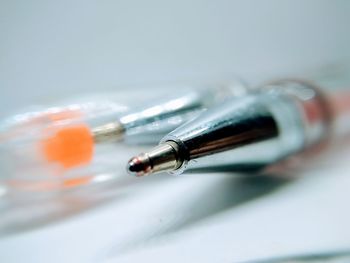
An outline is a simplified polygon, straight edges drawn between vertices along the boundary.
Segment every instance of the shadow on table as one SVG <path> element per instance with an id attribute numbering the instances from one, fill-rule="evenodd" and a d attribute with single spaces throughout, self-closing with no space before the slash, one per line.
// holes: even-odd
<path id="1" fill-rule="evenodd" d="M 34 192 L 29 192 L 15 193 L 13 197 L 7 196 L 0 204 L 0 237 L 3 237 L 33 230 L 51 225 L 91 211 L 92 210 L 99 209 L 111 202 L 117 202 L 123 200 L 138 187 L 144 187 L 148 185 L 153 185 L 164 180 L 162 177 L 152 178 L 152 180 L 143 181 L 128 177 L 122 179 L 113 181 L 108 183 L 70 189 L 62 189 L 59 191 L 46 193 Z"/>
<path id="2" fill-rule="evenodd" d="M 205 188 L 194 191 L 199 193 L 194 196 L 191 192 L 191 197 L 189 200 L 183 193 L 177 202 L 182 202 L 182 208 L 175 220 L 171 220 L 156 229 L 148 229 L 146 233 L 132 237 L 128 240 L 124 240 L 123 243 L 114 244 L 111 249 L 107 252 L 107 257 L 112 257 L 129 251 L 139 246 L 145 246 L 150 242 L 156 241 L 166 236 L 193 226 L 206 219 L 217 216 L 220 214 L 236 208 L 245 204 L 272 193 L 285 185 L 293 179 L 271 176 L 266 174 L 262 175 L 232 175 L 227 173 L 222 175 L 215 174 L 218 178 Z M 164 211 L 164 221 L 168 215 Z M 210 175 L 198 175 L 201 176 L 212 176 Z"/>
<path id="3" fill-rule="evenodd" d="M 289 184 L 297 180 L 299 176 L 312 170 L 312 174 L 317 173 L 317 169 L 323 169 L 337 165 L 338 156 L 344 156 L 347 152 L 350 141 L 350 137 L 346 140 L 330 145 L 328 152 L 321 148 L 316 148 L 297 156 L 269 167 L 262 173 L 254 173 L 262 167 L 259 163 L 249 166 L 244 165 L 233 167 L 221 167 L 220 170 L 224 174 L 218 174 L 218 168 L 193 171 L 194 173 L 209 172 L 215 172 L 218 177 L 216 181 L 199 191 L 194 191 L 196 195 L 190 194 L 191 198 L 186 198 L 186 193 L 179 196 L 177 202 L 181 203 L 181 211 L 175 211 L 180 215 L 176 219 L 162 225 L 148 229 L 140 235 L 132 236 L 127 240 L 122 243 L 116 243 L 111 246 L 107 252 L 107 257 L 113 257 L 123 253 L 127 253 L 137 247 L 147 247 L 148 244 L 154 242 L 161 242 L 167 236 L 194 226 L 202 221 L 221 214 L 271 194 Z M 174 211 L 168 209 L 162 211 L 164 220 L 169 217 L 169 213 Z M 246 174 L 230 172 L 229 171 L 240 171 L 244 170 Z"/>
<path id="4" fill-rule="evenodd" d="M 346 263 L 350 262 L 350 253 L 349 249 L 344 251 L 338 251 L 328 252 L 316 253 L 301 255 L 297 255 L 282 257 L 259 260 L 248 261 L 240 262 L 243 263 L 305 263 L 309 262 L 311 263 L 315 262 L 334 263 Z"/>

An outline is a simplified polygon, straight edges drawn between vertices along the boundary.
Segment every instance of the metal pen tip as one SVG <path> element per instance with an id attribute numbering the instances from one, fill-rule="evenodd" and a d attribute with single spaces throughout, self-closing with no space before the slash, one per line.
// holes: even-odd
<path id="1" fill-rule="evenodd" d="M 138 177 L 154 173 L 169 171 L 175 170 L 181 166 L 182 162 L 182 158 L 179 158 L 178 147 L 176 143 L 172 142 L 167 142 L 162 144 L 161 144 L 151 150 L 147 153 L 143 153 L 130 159 L 127 165 L 127 169 L 128 173 L 134 175 Z"/>
<path id="2" fill-rule="evenodd" d="M 130 159 L 127 165 L 127 169 L 128 173 L 137 176 L 143 176 L 148 174 L 151 172 L 152 168 L 150 160 L 145 154 L 141 154 L 138 156 L 136 156 Z"/>
<path id="3" fill-rule="evenodd" d="M 121 123 L 117 122 L 111 122 L 97 127 L 92 130 L 93 135 L 95 143 L 100 143 L 113 142 L 122 140 L 124 135 L 125 129 Z"/>

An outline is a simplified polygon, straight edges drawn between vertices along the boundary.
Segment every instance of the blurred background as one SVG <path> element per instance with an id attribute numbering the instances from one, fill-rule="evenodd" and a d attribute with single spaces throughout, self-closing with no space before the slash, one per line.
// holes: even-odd
<path id="1" fill-rule="evenodd" d="M 151 91 L 149 85 L 204 78 L 221 75 L 236 75 L 253 85 L 274 77 L 298 75 L 321 68 L 347 64 L 350 59 L 350 2 L 345 0 L 332 0 L 204 1 L 121 1 L 117 0 L 91 1 L 11 1 L 1 0 L 0 5 L 0 118 L 30 105 L 46 104 L 60 98 L 64 99 L 91 92 L 116 91 L 126 86 L 147 84 L 146 93 Z M 164 262 L 185 262 L 191 260 L 206 262 L 251 262 L 255 260 L 283 256 L 344 251 L 350 249 L 350 232 L 348 226 L 350 215 L 348 207 L 350 180 L 348 163 L 349 149 L 343 147 L 318 160 L 318 164 L 298 173 L 302 179 L 291 182 L 278 179 L 260 179 L 238 180 L 227 174 L 214 176 L 152 179 L 148 178 L 141 182 L 130 181 L 131 190 L 122 198 L 113 193 L 107 196 L 108 203 L 93 199 L 90 194 L 77 198 L 65 194 L 49 204 L 38 203 L 14 212 L 9 217 L 4 211 L 0 217 L 0 262 L 136 262 L 149 260 Z M 125 149 L 120 159 L 126 158 L 139 150 Z"/>
<path id="2" fill-rule="evenodd" d="M 266 2 L 254 1 L 107 1 L 38 1 L 1 1 L 0 15 L 1 19 L 0 27 L 1 33 L 0 53 L 1 115 L 5 111 L 56 96 L 66 97 L 81 92 L 110 89 L 127 84 L 140 84 L 146 82 L 163 82 L 192 78 L 209 74 L 233 73 L 251 82 L 309 68 L 315 68 L 328 63 L 335 63 L 349 57 L 349 1 L 287 1 L 270 0 Z"/>

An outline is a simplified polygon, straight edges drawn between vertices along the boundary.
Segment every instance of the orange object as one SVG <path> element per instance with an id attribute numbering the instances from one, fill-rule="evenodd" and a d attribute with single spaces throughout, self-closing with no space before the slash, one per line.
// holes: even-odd
<path id="1" fill-rule="evenodd" d="M 90 177 L 86 176 L 86 177 L 75 178 L 67 179 L 63 181 L 63 186 L 68 188 L 70 187 L 74 187 L 84 185 L 90 183 L 92 181 L 92 177 Z"/>
<path id="2" fill-rule="evenodd" d="M 65 168 L 69 168 L 89 163 L 92 160 L 94 148 L 94 143 L 92 135 L 89 128 L 86 125 L 82 124 L 81 125 L 77 125 L 63 128 L 57 131 L 50 137 L 46 139 L 42 142 L 42 147 L 44 155 L 49 162 L 56 162 L 60 164 Z"/>

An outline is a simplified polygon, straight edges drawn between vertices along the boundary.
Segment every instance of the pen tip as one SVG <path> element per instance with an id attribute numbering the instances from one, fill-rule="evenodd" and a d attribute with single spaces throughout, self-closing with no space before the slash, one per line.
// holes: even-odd
<path id="1" fill-rule="evenodd" d="M 152 149 L 146 153 L 142 153 L 130 159 L 127 165 L 127 170 L 129 174 L 132 174 L 138 177 L 155 173 L 171 171 L 175 170 L 182 165 L 182 161 L 179 157 L 179 152 L 177 144 L 174 142 L 166 142 L 160 144 Z"/>
<path id="2" fill-rule="evenodd" d="M 136 176 L 140 176 L 147 175 L 151 170 L 151 164 L 149 159 L 146 155 L 142 154 L 141 155 L 134 157 L 130 159 L 127 165 L 127 169 L 128 173 Z"/>

